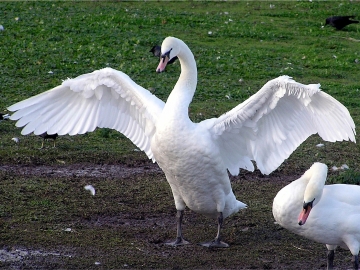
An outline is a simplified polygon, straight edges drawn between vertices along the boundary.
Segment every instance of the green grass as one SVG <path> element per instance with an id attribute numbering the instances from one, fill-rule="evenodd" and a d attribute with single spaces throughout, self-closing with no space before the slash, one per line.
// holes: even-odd
<path id="1" fill-rule="evenodd" d="M 179 75 L 180 67 L 178 62 L 168 67 L 166 73 L 158 74 L 154 71 L 159 61 L 149 53 L 151 47 L 170 35 L 183 39 L 194 53 L 198 68 L 198 86 L 190 110 L 190 117 L 196 122 L 221 115 L 255 93 L 269 80 L 287 74 L 302 83 L 321 83 L 322 89 L 343 103 L 349 110 L 356 124 L 360 123 L 360 64 L 355 61 L 360 59 L 360 25 L 352 25 L 339 32 L 329 27 L 322 28 L 326 17 L 333 15 L 360 14 L 360 6 L 357 2 L 343 1 L 276 1 L 272 9 L 269 2 L 247 1 L 233 2 L 100 2 L 0 2 L 0 23 L 6 29 L 0 32 L 0 112 L 6 112 L 6 108 L 14 103 L 59 85 L 63 80 L 109 66 L 124 72 L 142 87 L 155 89 L 155 94 L 165 101 Z M 67 266 L 91 268 L 100 248 L 105 251 L 109 268 L 126 264 L 136 268 L 175 268 L 183 262 L 163 247 L 155 248 L 147 239 L 152 229 L 139 229 L 131 240 L 133 244 L 129 250 L 121 237 L 129 228 L 95 226 L 94 217 L 114 216 L 127 210 L 135 213 L 135 220 L 142 218 L 145 206 L 153 208 L 155 217 L 173 215 L 173 203 L 169 188 L 163 176 L 151 175 L 130 184 L 120 179 L 102 179 L 94 180 L 102 192 L 94 198 L 79 192 L 87 182 L 87 178 L 49 178 L 45 176 L 21 177 L 16 174 L 0 171 L 0 217 L 1 237 L 3 245 L 32 245 L 38 247 L 60 246 L 71 247 L 87 247 L 88 254 L 82 259 L 69 260 Z M 21 136 L 13 121 L 0 122 L 0 165 L 64 165 L 84 163 L 97 164 L 126 164 L 130 166 L 148 162 L 145 154 L 138 152 L 129 140 L 115 131 L 105 129 L 82 135 L 59 137 L 57 149 L 50 148 L 51 143 L 46 144 L 47 148 L 39 150 L 41 139 L 36 136 Z M 281 238 L 274 225 L 266 227 L 271 219 L 271 200 L 280 186 L 267 183 L 257 191 L 243 189 L 239 179 L 232 184 L 242 200 L 251 206 L 245 214 L 238 214 L 228 220 L 227 238 L 235 245 L 232 255 L 243 254 L 244 266 L 256 268 L 269 267 L 267 262 L 252 262 L 252 254 L 246 252 L 248 241 L 255 242 L 258 237 L 270 247 L 255 244 L 259 258 L 283 245 L 266 238 L 269 232 Z M 315 145 L 322 142 L 318 136 L 312 136 L 293 153 L 276 172 L 285 175 L 300 175 L 316 160 L 331 166 L 349 165 L 350 170 L 330 173 L 330 182 L 358 183 L 360 163 L 359 146 L 352 143 L 325 143 L 325 147 L 316 149 Z M 214 268 L 228 268 L 232 258 L 221 258 L 220 252 L 197 251 L 202 255 L 181 266 L 190 268 L 205 267 L 208 257 L 215 257 Z M 299 243 L 313 250 L 313 244 L 288 233 L 282 255 L 273 260 L 286 263 L 286 256 L 295 262 L 309 253 L 304 253 L 297 258 L 289 243 Z M 216 227 L 203 226 L 210 221 L 196 215 L 191 217 L 196 225 L 190 236 L 201 242 L 204 233 L 211 238 Z M 165 240 L 173 237 L 173 228 L 166 230 L 157 223 L 152 241 Z M 154 248 L 149 255 L 140 251 L 150 247 Z M 316 254 L 321 254 L 325 247 L 317 246 Z M 20 144 L 14 144 L 12 137 L 20 137 Z M 245 227 L 251 228 L 248 233 L 238 233 Z M 75 229 L 74 233 L 64 232 L 67 227 Z M 120 260 L 115 254 L 127 257 L 127 261 Z M 180 257 L 186 249 L 176 251 Z M 52 265 L 54 269 L 65 265 Z M 155 193 L 159 200 L 152 200 Z"/>
<path id="2" fill-rule="evenodd" d="M 335 14 L 355 14 L 359 7 L 355 3 L 343 2 L 275 2 L 275 8 L 270 8 L 269 2 L 168 2 L 164 3 L 150 2 L 139 3 L 127 2 L 83 2 L 79 3 L 59 2 L 0 2 L 2 12 L 0 22 L 6 29 L 0 33 L 1 90 L 0 109 L 4 112 L 7 107 L 16 102 L 59 85 L 62 80 L 108 66 L 121 70 L 126 73 L 136 82 L 146 88 L 155 89 L 158 97 L 165 101 L 178 77 L 180 68 L 178 63 L 168 68 L 165 74 L 154 73 L 158 60 L 147 51 L 155 44 L 160 44 L 166 36 L 171 35 L 181 38 L 190 46 L 196 58 L 199 72 L 199 82 L 191 108 L 190 116 L 195 121 L 219 116 L 256 92 L 270 79 L 286 74 L 303 83 L 321 83 L 322 89 L 336 98 L 348 108 L 357 124 L 359 112 L 359 94 L 360 84 L 358 77 L 360 65 L 354 62 L 360 58 L 359 46 L 360 34 L 358 25 L 350 25 L 343 31 L 336 31 L 331 28 L 321 28 L 326 17 Z M 94 152 L 103 157 L 104 162 L 123 160 L 125 155 L 142 159 L 144 155 L 131 152 L 134 148 L 123 135 L 107 131 L 99 131 L 83 136 L 75 136 L 69 140 L 59 139 L 59 149 L 63 150 L 59 157 L 70 163 L 93 158 Z M 40 141 L 35 137 L 23 138 L 24 143 L 17 147 L 9 139 L 19 135 L 19 129 L 13 128 L 13 124 L 1 124 L 0 131 L 1 136 L 0 149 L 2 163 L 28 163 L 35 155 L 41 163 L 55 163 L 52 150 L 40 154 L 36 148 Z M 351 151 L 356 155 L 358 151 Z"/>

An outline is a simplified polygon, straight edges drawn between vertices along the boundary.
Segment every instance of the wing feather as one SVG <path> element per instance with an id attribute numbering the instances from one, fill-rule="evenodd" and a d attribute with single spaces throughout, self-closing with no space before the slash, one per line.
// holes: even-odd
<path id="1" fill-rule="evenodd" d="M 219 145 L 220 153 L 230 173 L 234 175 L 238 175 L 240 167 L 251 171 L 255 168 L 252 163 L 253 160 L 262 173 L 269 174 L 274 170 L 304 141 L 311 135 L 317 133 L 325 140 L 330 142 L 345 140 L 355 141 L 355 124 L 348 111 L 342 104 L 329 95 L 321 91 L 319 84 L 304 85 L 296 82 L 287 76 L 281 76 L 266 83 L 262 89 L 248 99 L 220 117 L 201 122 L 213 135 L 214 140 Z"/>
<path id="2" fill-rule="evenodd" d="M 120 131 L 131 140 L 141 149 L 145 151 L 149 158 L 153 158 L 150 145 L 151 139 L 156 130 L 156 122 L 164 106 L 164 102 L 153 95 L 147 90 L 138 85 L 125 74 L 110 68 L 107 68 L 81 75 L 76 78 L 66 80 L 59 86 L 13 105 L 7 108 L 11 111 L 17 111 L 11 116 L 11 120 L 18 120 L 16 126 L 23 127 L 22 134 L 26 135 L 32 132 L 40 134 L 46 131 L 50 134 L 58 133 L 60 135 L 68 134 L 73 135 L 93 131 L 96 127 L 111 128 Z"/>

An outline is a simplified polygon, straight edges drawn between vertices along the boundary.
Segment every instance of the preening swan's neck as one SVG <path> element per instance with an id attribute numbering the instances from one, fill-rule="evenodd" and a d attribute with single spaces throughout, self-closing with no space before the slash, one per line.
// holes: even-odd
<path id="1" fill-rule="evenodd" d="M 167 113 L 171 114 L 175 114 L 178 116 L 186 114 L 187 117 L 188 113 L 188 107 L 191 102 L 195 92 L 197 83 L 197 70 L 196 63 L 194 57 L 192 53 L 186 44 L 181 41 L 180 43 L 179 41 L 180 51 L 177 56 L 178 56 L 181 66 L 181 73 L 179 78 L 174 88 L 169 96 L 165 106 L 164 110 L 169 109 Z"/>
<path id="2" fill-rule="evenodd" d="M 327 166 L 324 164 L 319 163 L 315 163 L 304 175 L 308 181 L 306 187 L 304 191 L 304 202 L 309 202 L 315 199 L 314 204 L 318 203 L 321 197 L 327 176 Z"/>
<path id="3" fill-rule="evenodd" d="M 307 203 L 313 202 L 312 207 L 319 203 L 321 199 L 327 175 L 327 165 L 320 163 L 314 163 L 311 168 L 306 171 L 302 176 L 280 190 L 274 199 L 273 208 L 273 215 L 279 224 L 293 231 L 301 230 L 297 222 L 299 213 L 303 208 L 304 202 Z"/>

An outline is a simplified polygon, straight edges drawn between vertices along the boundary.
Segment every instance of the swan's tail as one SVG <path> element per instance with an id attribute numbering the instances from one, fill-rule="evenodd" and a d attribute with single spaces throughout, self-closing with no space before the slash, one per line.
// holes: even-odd
<path id="1" fill-rule="evenodd" d="M 238 201 L 233 193 L 230 193 L 232 194 L 228 196 L 225 207 L 223 211 L 223 217 L 226 218 L 226 217 L 238 212 L 238 211 L 242 209 L 247 208 L 247 205 L 240 201 Z"/>

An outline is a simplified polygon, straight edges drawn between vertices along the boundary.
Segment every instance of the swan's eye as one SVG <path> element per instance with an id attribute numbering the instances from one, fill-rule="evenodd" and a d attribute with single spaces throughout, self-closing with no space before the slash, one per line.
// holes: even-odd
<path id="1" fill-rule="evenodd" d="M 313 206 L 313 202 L 315 201 L 315 197 L 312 201 L 306 203 L 305 200 L 303 204 L 303 209 L 307 210 L 309 206 L 311 209 Z"/>
<path id="2" fill-rule="evenodd" d="M 169 51 L 163 54 L 162 54 L 161 58 L 163 59 L 163 63 L 165 61 L 165 57 L 168 57 L 169 61 L 171 58 L 170 57 L 170 53 L 172 49 L 172 47 Z"/>

